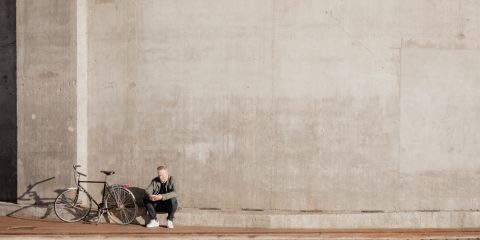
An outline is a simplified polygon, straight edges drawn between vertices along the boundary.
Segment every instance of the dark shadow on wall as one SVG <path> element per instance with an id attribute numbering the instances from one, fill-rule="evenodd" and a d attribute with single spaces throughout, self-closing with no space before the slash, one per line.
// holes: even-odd
<path id="1" fill-rule="evenodd" d="M 0 201 L 16 202 L 17 190 L 17 116 L 16 71 L 16 0 L 2 0 L 0 3 L 0 162 L 2 166 L 0 169 L 0 182 L 2 185 L 0 188 Z"/>
<path id="2" fill-rule="evenodd" d="M 7 214 L 7 216 L 13 217 L 26 216 L 33 216 L 40 211 L 42 216 L 39 216 L 40 219 L 44 219 L 48 217 L 52 214 L 54 214 L 53 209 L 53 204 L 56 198 L 45 198 L 41 197 L 35 189 L 36 186 L 54 179 L 56 177 L 51 177 L 38 182 L 27 186 L 27 190 L 21 195 L 17 199 L 21 201 L 33 202 L 32 204 L 22 207 L 14 211 Z M 66 190 L 67 189 L 58 189 L 54 191 L 58 194 Z"/>
<path id="3" fill-rule="evenodd" d="M 144 210 L 143 201 L 144 196 L 146 196 L 145 190 L 143 188 L 135 187 L 129 187 L 128 189 L 132 192 L 135 197 L 136 203 L 138 207 L 137 215 L 137 219 L 136 219 L 131 223 L 133 224 L 140 225 L 144 225 L 137 221 L 138 217 L 141 217 L 145 223 L 147 220 L 146 214 Z"/>
<path id="4" fill-rule="evenodd" d="M 146 195 L 145 190 L 143 188 L 135 187 L 129 187 L 128 189 L 134 194 L 136 202 L 139 207 L 143 207 L 143 199 Z"/>

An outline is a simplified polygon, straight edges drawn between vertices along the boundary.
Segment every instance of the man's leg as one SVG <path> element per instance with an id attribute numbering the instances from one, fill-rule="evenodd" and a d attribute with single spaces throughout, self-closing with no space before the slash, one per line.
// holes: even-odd
<path id="1" fill-rule="evenodd" d="M 157 202 L 151 202 L 147 195 L 143 200 L 145 207 L 147 211 L 147 213 L 150 218 L 150 220 L 157 220 L 156 215 Z"/>
<path id="2" fill-rule="evenodd" d="M 168 212 L 167 221 L 166 227 L 168 228 L 172 228 L 174 227 L 173 224 L 174 215 L 177 209 L 177 200 L 176 198 L 172 198 L 164 201 L 159 201 L 156 207 L 156 210 L 159 212 Z"/>
<path id="3" fill-rule="evenodd" d="M 156 201 L 157 205 L 155 206 L 155 210 L 158 212 L 164 212 L 168 213 L 167 220 L 169 220 L 173 221 L 174 215 L 177 209 L 177 204 L 178 206 L 177 200 L 176 198 L 172 198 L 164 201 L 161 200 L 157 202 Z"/>
<path id="4" fill-rule="evenodd" d="M 176 212 L 178 203 L 177 204 L 177 200 L 175 197 L 167 200 L 166 200 L 168 208 L 168 213 L 167 220 L 169 220 L 173 221 L 175 212 Z"/>

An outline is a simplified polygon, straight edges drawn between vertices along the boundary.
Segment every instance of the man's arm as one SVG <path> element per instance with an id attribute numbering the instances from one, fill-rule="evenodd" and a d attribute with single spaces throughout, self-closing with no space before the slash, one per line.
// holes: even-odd
<path id="1" fill-rule="evenodd" d="M 160 199 L 164 201 L 175 197 L 177 197 L 176 191 L 177 189 L 175 185 L 175 181 L 173 177 L 171 177 L 170 182 L 171 180 L 171 185 L 172 187 L 170 192 L 163 194 L 162 195 L 162 199 Z"/>
<path id="2" fill-rule="evenodd" d="M 148 187 L 145 189 L 145 193 L 146 191 L 147 196 L 153 195 L 154 189 L 154 181 L 152 180 Z"/>

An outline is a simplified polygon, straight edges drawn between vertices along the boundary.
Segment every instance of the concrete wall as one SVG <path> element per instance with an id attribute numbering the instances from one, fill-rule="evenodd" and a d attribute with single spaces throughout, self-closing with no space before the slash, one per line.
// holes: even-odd
<path id="1" fill-rule="evenodd" d="M 76 8 L 75 1 L 65 1 L 61 0 L 51 1 L 22 0 L 17 2 L 17 50 L 18 60 L 17 64 L 18 128 L 18 194 L 19 202 L 31 202 L 39 204 L 50 202 L 58 195 L 58 191 L 67 187 L 73 182 L 71 168 L 76 161 L 76 41 Z"/>
<path id="2" fill-rule="evenodd" d="M 155 173 L 154 167 L 165 162 L 180 181 L 184 205 L 192 207 L 354 211 L 365 210 L 479 209 L 479 199 L 475 191 L 480 162 L 477 158 L 480 152 L 480 118 L 479 45 L 480 3 L 472 1 L 280 1 L 92 1 L 89 13 L 88 83 L 89 173 L 94 175 L 104 166 L 117 169 L 116 181 L 145 186 Z"/>
<path id="3" fill-rule="evenodd" d="M 0 189 L 0 201 L 6 201 L 15 202 L 17 193 L 17 175 L 16 170 L 17 158 L 16 154 L 17 148 L 16 105 L 16 9 L 15 0 L 6 0 L 0 2 L 0 113 L 0 161 L 2 164 L 2 168 L 0 168 L 0 181 L 3 185 Z"/>
<path id="4" fill-rule="evenodd" d="M 470 211 L 480 208 L 477 185 L 480 168 L 480 90 L 480 3 L 476 1 L 401 1 L 397 0 L 355 1 L 292 1 L 282 0 L 260 1 L 147 1 L 94 0 L 86 2 L 87 30 L 82 58 L 86 57 L 87 145 L 89 179 L 100 179 L 100 169 L 115 169 L 117 174 L 110 178 L 114 182 L 145 187 L 154 176 L 156 165 L 167 164 L 178 181 L 183 206 L 194 208 L 289 210 L 346 212 L 367 211 L 406 212 L 427 211 Z M 19 75 L 19 151 L 20 190 L 30 181 L 58 173 L 56 180 L 68 185 L 70 164 L 75 161 L 75 131 L 68 131 L 69 126 L 75 126 L 75 91 L 58 93 L 56 85 L 74 82 L 74 16 L 72 8 L 66 1 L 34 1 L 19 10 L 26 18 L 18 25 L 23 28 L 20 65 L 28 74 Z M 43 29 L 51 34 L 49 43 L 35 37 L 34 24 L 43 21 L 49 23 Z M 37 53 L 58 45 L 58 51 L 45 52 L 51 60 L 38 65 L 34 60 Z M 49 81 L 35 81 L 41 70 L 60 73 Z M 38 158 L 51 164 L 59 162 L 58 169 L 39 171 Z M 40 138 L 65 147 L 39 142 Z M 55 8 L 59 16 L 46 15 Z M 49 102 L 42 105 L 38 99 Z M 31 117 L 35 109 L 36 119 Z"/>

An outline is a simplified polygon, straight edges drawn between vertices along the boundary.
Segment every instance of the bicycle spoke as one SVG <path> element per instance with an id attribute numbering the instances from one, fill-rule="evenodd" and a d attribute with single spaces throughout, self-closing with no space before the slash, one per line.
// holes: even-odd
<path id="1" fill-rule="evenodd" d="M 133 196 L 128 190 L 121 188 L 112 189 L 111 193 L 108 197 L 108 213 L 112 220 L 118 223 L 123 224 L 127 224 L 131 222 L 136 216 L 137 207 Z"/>
<path id="2" fill-rule="evenodd" d="M 127 215 L 123 209 L 120 209 L 121 214 L 124 218 L 122 221 L 122 222 L 128 220 L 128 216 Z"/>
<path id="3" fill-rule="evenodd" d="M 121 193 L 122 197 L 121 195 L 122 204 L 124 204 L 126 200 L 126 191 L 121 191 L 122 195 Z"/>
<path id="4" fill-rule="evenodd" d="M 78 191 L 77 189 L 69 189 L 60 194 L 55 201 L 54 210 L 57 216 L 62 220 L 68 222 L 73 222 L 82 220 L 90 211 L 91 206 L 91 202 L 90 198 L 86 194 L 86 193 L 82 191 Z"/>
<path id="5" fill-rule="evenodd" d="M 117 207 L 119 206 L 118 197 L 119 199 L 118 194 L 117 188 L 113 189 L 112 191 L 114 195 L 114 199 Z"/>

